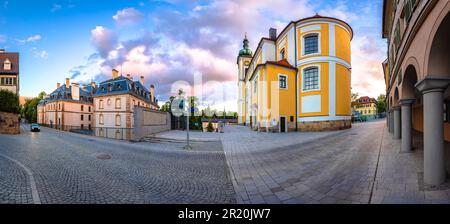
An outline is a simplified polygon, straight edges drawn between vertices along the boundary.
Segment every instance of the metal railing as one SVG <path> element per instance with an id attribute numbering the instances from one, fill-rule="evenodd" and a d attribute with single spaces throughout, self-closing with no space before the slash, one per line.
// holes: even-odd
<path id="1" fill-rule="evenodd" d="M 111 139 L 124 140 L 129 141 L 134 140 L 134 136 L 133 129 L 131 128 L 124 128 L 102 127 L 90 127 L 82 126 L 84 127 L 79 126 L 61 125 L 40 124 L 41 126 L 51 128 L 62 131 L 66 131 L 85 135 L 100 137 Z"/>

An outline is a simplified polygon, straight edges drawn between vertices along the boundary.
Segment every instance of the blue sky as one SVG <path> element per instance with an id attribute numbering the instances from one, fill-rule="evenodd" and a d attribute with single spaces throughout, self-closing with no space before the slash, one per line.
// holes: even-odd
<path id="1" fill-rule="evenodd" d="M 194 73 L 199 72 L 203 74 L 203 81 L 210 83 L 203 88 L 203 93 L 208 96 L 220 86 L 225 99 L 220 101 L 214 98 L 206 100 L 207 104 L 234 110 L 236 97 L 236 55 L 241 47 L 243 34 L 247 31 L 253 50 L 260 38 L 268 35 L 268 29 L 273 26 L 281 31 L 289 21 L 311 16 L 317 13 L 326 16 L 337 17 L 346 21 L 353 27 L 355 34 L 352 44 L 352 62 L 353 66 L 352 87 L 355 92 L 374 97 L 384 92 L 384 82 L 380 63 L 386 58 L 385 40 L 381 39 L 381 0 L 338 1 L 324 0 L 268 0 L 226 1 L 216 0 L 206 1 L 178 0 L 156 1 L 142 0 L 138 1 L 126 0 L 42 0 L 38 1 L 20 0 L 0 0 L 0 48 L 21 53 L 21 96 L 35 96 L 41 91 L 51 92 L 56 86 L 57 81 L 63 83 L 67 76 L 76 82 L 85 83 L 92 79 L 98 82 L 110 77 L 110 69 L 116 68 L 137 78 L 141 75 L 145 76 L 145 85 L 155 84 L 159 100 L 164 102 L 171 93 L 172 83 L 181 80 L 192 82 Z"/>

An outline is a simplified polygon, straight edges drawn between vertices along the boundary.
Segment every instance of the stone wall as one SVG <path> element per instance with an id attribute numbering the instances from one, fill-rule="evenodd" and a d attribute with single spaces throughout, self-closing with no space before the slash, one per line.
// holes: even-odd
<path id="1" fill-rule="evenodd" d="M 134 107 L 134 124 L 133 129 L 134 133 L 133 137 L 135 141 L 139 141 L 144 137 L 160 132 L 169 131 L 171 127 L 171 118 L 169 113 L 157 111 L 146 108 L 138 107 Z"/>
<path id="2" fill-rule="evenodd" d="M 20 128 L 19 115 L 17 114 L 10 113 L 0 112 L 0 134 L 20 134 Z"/>
<path id="3" fill-rule="evenodd" d="M 339 130 L 350 129 L 352 126 L 351 120 L 342 120 L 338 121 L 326 121 L 306 122 L 299 122 L 298 127 L 299 131 L 308 131 L 312 132 L 329 131 L 334 131 Z"/>

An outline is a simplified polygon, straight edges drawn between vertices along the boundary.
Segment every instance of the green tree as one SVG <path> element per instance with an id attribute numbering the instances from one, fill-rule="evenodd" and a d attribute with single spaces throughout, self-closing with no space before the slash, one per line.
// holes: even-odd
<path id="1" fill-rule="evenodd" d="M 211 121 L 209 121 L 209 122 L 206 129 L 207 129 L 207 132 L 214 132 L 214 129 Z"/>
<path id="2" fill-rule="evenodd" d="M 382 95 L 378 96 L 377 101 L 377 111 L 378 113 L 382 113 L 386 112 L 386 106 L 387 108 L 386 101 L 386 96 L 384 94 L 380 94 Z"/>
<path id="3" fill-rule="evenodd" d="M 3 112 L 14 113 L 18 113 L 20 112 L 19 99 L 18 95 L 10 91 L 6 90 L 0 90 L 0 111 Z"/>
<path id="4" fill-rule="evenodd" d="M 42 92 L 37 95 L 39 96 L 32 99 L 26 100 L 21 112 L 23 118 L 24 118 L 30 123 L 36 123 L 37 121 L 37 106 L 42 99 L 46 96 L 46 92 Z"/>
<path id="5" fill-rule="evenodd" d="M 351 102 L 352 102 L 356 101 L 359 97 L 359 93 L 357 93 L 351 92 Z"/>

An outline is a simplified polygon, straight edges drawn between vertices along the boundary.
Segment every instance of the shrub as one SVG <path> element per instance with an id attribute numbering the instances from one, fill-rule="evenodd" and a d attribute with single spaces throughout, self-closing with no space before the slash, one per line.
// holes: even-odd
<path id="1" fill-rule="evenodd" d="M 0 90 L 0 111 L 2 112 L 15 113 L 19 113 L 20 111 L 19 103 L 19 99 L 18 95 L 10 91 L 6 90 Z"/>
<path id="2" fill-rule="evenodd" d="M 207 129 L 207 132 L 214 132 L 214 129 L 211 121 L 209 121 L 209 122 L 206 129 Z"/>

